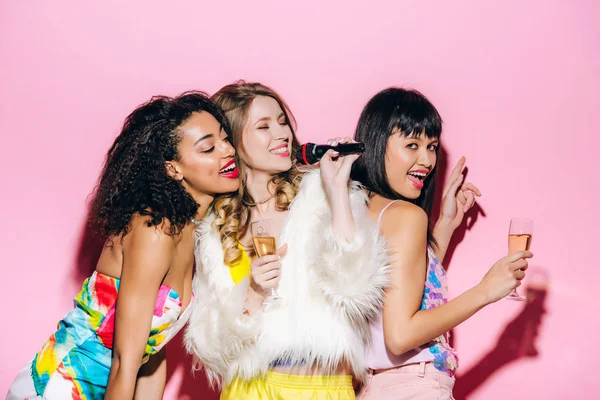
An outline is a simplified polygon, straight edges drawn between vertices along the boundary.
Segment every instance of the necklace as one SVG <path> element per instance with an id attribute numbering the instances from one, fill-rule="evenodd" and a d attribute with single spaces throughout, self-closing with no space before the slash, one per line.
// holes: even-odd
<path id="1" fill-rule="evenodd" d="M 267 198 L 263 200 L 253 203 L 249 203 L 242 198 L 242 203 L 248 207 L 254 207 L 258 205 L 261 205 L 266 203 L 275 197 L 275 195 L 272 195 Z"/>
<path id="2" fill-rule="evenodd" d="M 202 224 L 201 223 L 201 221 L 197 220 L 192 217 L 191 219 L 190 217 L 190 220 L 193 224 L 198 225 Z"/>
<path id="3" fill-rule="evenodd" d="M 261 201 L 256 202 L 256 205 L 261 205 L 266 203 L 275 197 L 273 196 L 275 195 L 272 195 L 267 198 Z"/>

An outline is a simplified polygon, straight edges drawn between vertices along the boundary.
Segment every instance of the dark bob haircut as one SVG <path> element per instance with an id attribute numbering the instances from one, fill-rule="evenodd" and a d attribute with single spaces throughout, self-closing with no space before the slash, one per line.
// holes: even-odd
<path id="1" fill-rule="evenodd" d="M 434 195 L 437 168 L 433 170 L 426 181 L 420 197 L 414 200 L 405 198 L 393 190 L 389 183 L 385 168 L 385 158 L 388 141 L 391 135 L 396 133 L 408 137 L 419 137 L 424 134 L 427 138 L 439 139 L 442 131 L 442 119 L 436 108 L 424 95 L 415 90 L 392 87 L 381 91 L 371 98 L 363 110 L 358 123 L 354 139 L 365 144 L 365 151 L 353 165 L 351 176 L 353 180 L 360 181 L 369 191 L 389 199 L 399 199 L 414 203 L 423 209 L 430 216 Z M 433 243 L 431 234 L 428 242 Z"/>

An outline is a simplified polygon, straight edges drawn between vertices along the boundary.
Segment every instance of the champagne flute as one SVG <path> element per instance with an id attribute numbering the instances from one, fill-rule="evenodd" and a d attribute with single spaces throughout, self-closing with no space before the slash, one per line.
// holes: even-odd
<path id="1" fill-rule="evenodd" d="M 276 243 L 272 228 L 272 221 L 268 219 L 251 222 L 251 231 L 252 239 L 255 251 L 259 258 L 268 255 L 272 255 L 276 254 Z M 275 301 L 281 298 L 274 287 L 267 301 Z"/>
<path id="2" fill-rule="evenodd" d="M 531 219 L 521 218 L 512 218 L 510 222 L 508 240 L 509 254 L 516 253 L 514 252 L 529 250 L 531 245 L 533 230 L 533 222 Z M 523 301 L 527 299 L 525 297 L 518 294 L 516 288 L 505 298 L 510 300 Z"/>

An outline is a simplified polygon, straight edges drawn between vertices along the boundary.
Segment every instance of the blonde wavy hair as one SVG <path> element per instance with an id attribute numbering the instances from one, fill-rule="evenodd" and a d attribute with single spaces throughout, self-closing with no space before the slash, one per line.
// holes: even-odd
<path id="1" fill-rule="evenodd" d="M 237 193 L 233 195 L 220 195 L 215 199 L 214 208 L 217 216 L 214 223 L 218 229 L 224 252 L 224 262 L 229 265 L 235 265 L 241 260 L 242 252 L 238 245 L 239 239 L 245 235 L 249 227 L 250 213 L 250 208 L 255 205 L 255 201 L 245 188 L 249 166 L 242 158 L 246 154 L 242 141 L 242 135 L 244 127 L 247 123 L 248 111 L 254 99 L 259 96 L 271 97 L 279 104 L 289 124 L 292 134 L 292 169 L 275 175 L 271 178 L 268 184 L 269 189 L 276 199 L 276 210 L 285 212 L 297 194 L 303 175 L 296 166 L 296 151 L 300 146 L 295 134 L 296 122 L 294 117 L 285 101 L 272 89 L 259 83 L 249 83 L 241 80 L 222 88 L 212 96 L 212 100 L 222 107 L 230 123 L 232 143 L 236 151 L 236 163 L 240 172 L 240 187 Z"/>

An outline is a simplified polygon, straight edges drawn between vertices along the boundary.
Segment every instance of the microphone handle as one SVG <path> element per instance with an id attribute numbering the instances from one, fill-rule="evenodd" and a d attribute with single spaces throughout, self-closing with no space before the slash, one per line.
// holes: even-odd
<path id="1" fill-rule="evenodd" d="M 322 145 L 316 145 L 313 143 L 305 143 L 297 150 L 296 157 L 298 164 L 306 164 L 310 165 L 318 162 L 327 151 L 331 149 L 335 150 L 342 156 L 355 153 L 363 153 L 365 149 L 364 143 L 341 143 L 336 146 Z"/>
<path id="2" fill-rule="evenodd" d="M 336 146 L 324 145 L 319 145 L 315 146 L 313 150 L 313 154 L 320 159 L 329 149 L 336 151 L 341 155 L 346 155 L 351 154 L 360 153 L 364 152 L 365 148 L 364 143 L 341 143 Z"/>

